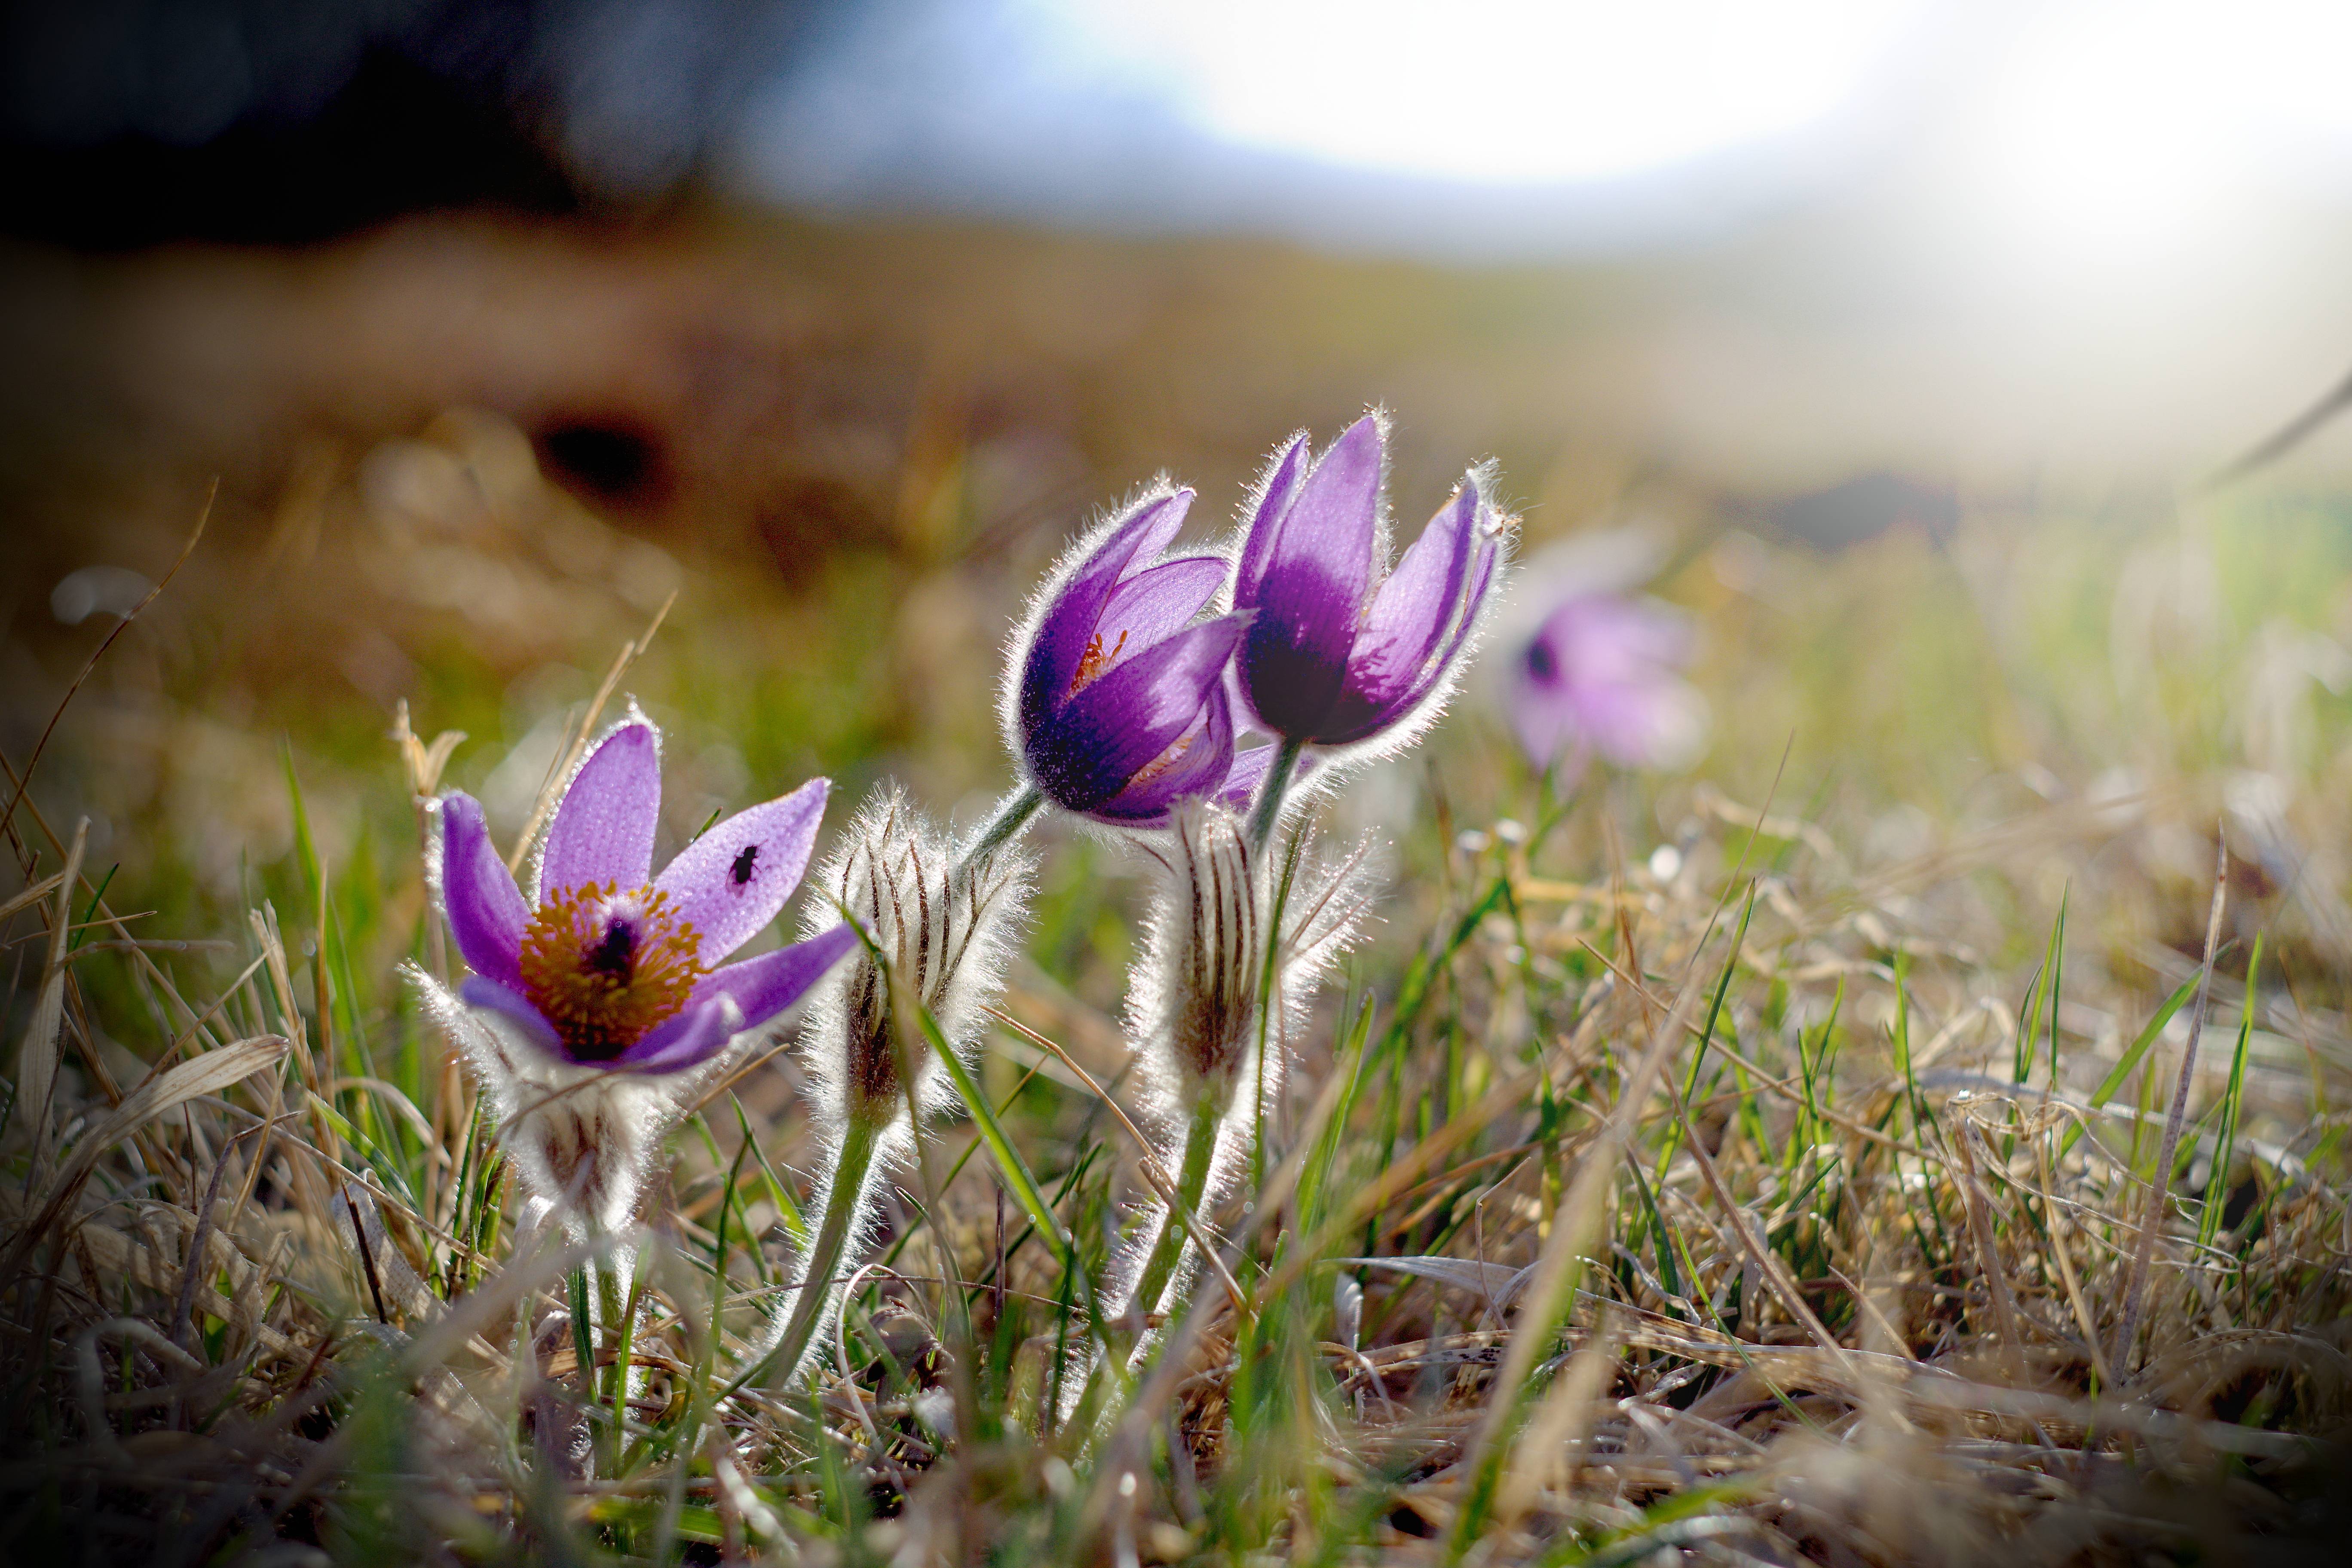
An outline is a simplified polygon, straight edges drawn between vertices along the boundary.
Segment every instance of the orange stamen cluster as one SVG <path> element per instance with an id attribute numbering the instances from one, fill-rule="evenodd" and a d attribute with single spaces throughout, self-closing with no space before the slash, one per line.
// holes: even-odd
<path id="1" fill-rule="evenodd" d="M 1166 751 L 1148 763 L 1132 776 L 1129 787 L 1133 788 L 1149 783 L 1177 764 L 1204 731 L 1197 727 L 1179 739 Z"/>
<path id="2" fill-rule="evenodd" d="M 1129 632 L 1121 630 L 1116 642 L 1106 653 L 1101 635 L 1097 633 L 1091 637 L 1080 661 L 1070 689 L 1071 696 L 1098 676 L 1116 659 L 1128 639 Z"/>
<path id="3" fill-rule="evenodd" d="M 698 956 L 699 938 L 691 923 L 679 920 L 666 893 L 647 887 L 624 894 L 615 884 L 585 885 L 544 900 L 525 930 L 520 959 L 526 996 L 555 1029 L 575 1058 L 584 1061 L 608 1060 L 682 1009 L 694 984 L 707 972 Z"/>

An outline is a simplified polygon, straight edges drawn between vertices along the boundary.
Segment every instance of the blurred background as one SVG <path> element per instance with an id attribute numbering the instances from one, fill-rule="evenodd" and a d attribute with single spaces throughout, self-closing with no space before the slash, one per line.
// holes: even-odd
<path id="1" fill-rule="evenodd" d="M 1647 589 L 1692 611 L 1707 725 L 1679 767 L 1614 779 L 1629 852 L 1675 839 L 1712 789 L 1801 806 L 1871 858 L 1899 858 L 2053 801 L 2173 800 L 2129 854 L 2159 890 L 2141 934 L 2193 948 L 2211 807 L 2241 812 L 2242 873 L 2340 970 L 2352 653 L 2352 421 L 2326 421 L 2242 478 L 2215 477 L 2328 399 L 2352 369 L 2352 10 L 2321 2 L 1959 4 L 1930 0 L 1121 4 L 1115 0 L 90 0 L 11 5 L 0 49 L 0 751 L 21 768 L 89 653 L 173 563 L 216 484 L 203 542 L 48 738 L 29 797 L 58 822 L 90 814 L 92 864 L 120 868 L 114 902 L 202 924 L 282 862 L 295 829 L 289 765 L 328 862 L 360 882 L 414 861 L 414 826 L 386 734 L 404 700 L 419 731 L 466 731 L 448 773 L 518 829 L 569 714 L 674 593 L 671 616 L 626 684 L 670 731 L 671 833 L 824 770 L 852 792 L 886 772 L 966 815 L 1007 778 L 991 713 L 996 648 L 1034 574 L 1094 510 L 1163 468 L 1202 488 L 1194 534 L 1221 529 L 1265 453 L 1300 425 L 1328 437 L 1370 402 L 1393 410 L 1399 523 L 1412 531 L 1470 460 L 1497 458 L 1531 553 L 1566 541 L 1524 593 Z M 1358 816 L 1525 808 L 1533 774 L 1511 752 L 1490 678 L 1428 752 L 1349 796 Z M 1081 847 L 1040 944 L 1093 952 L 1106 1006 L 1127 942 Z"/>

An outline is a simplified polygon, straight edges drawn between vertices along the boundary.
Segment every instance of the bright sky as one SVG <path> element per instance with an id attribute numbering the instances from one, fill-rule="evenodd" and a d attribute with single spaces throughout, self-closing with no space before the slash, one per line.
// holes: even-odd
<path id="1" fill-rule="evenodd" d="M 1648 0 L 1641 5 L 1582 0 L 1199 0 L 1175 5 L 1132 0 L 1036 0 L 1040 24 L 1101 51 L 1109 66 L 1150 79 L 1201 132 L 1233 142 L 1356 167 L 1491 184 L 1581 180 L 1636 174 L 1797 129 L 1847 102 L 1921 18 L 1918 0 Z"/>
<path id="2" fill-rule="evenodd" d="M 2023 253 L 2064 259 L 2193 247 L 2248 202 L 2352 202 L 2352 0 L 883 0 L 861 8 L 752 117 L 739 160 L 751 184 L 790 199 L 965 207 L 1136 227 L 1319 230 L 1358 243 L 1427 246 L 1432 203 L 1484 244 L 1574 233 L 1579 211 L 1636 212 L 1632 229 L 1747 211 L 1856 179 L 1904 185 Z"/>

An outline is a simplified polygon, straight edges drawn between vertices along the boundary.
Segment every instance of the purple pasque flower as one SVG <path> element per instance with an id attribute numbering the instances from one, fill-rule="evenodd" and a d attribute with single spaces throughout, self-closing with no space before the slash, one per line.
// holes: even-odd
<path id="1" fill-rule="evenodd" d="M 1225 585 L 1230 563 L 1213 554 L 1164 557 L 1193 499 L 1192 490 L 1161 485 L 1089 532 L 1066 552 L 1034 599 L 1014 640 L 1001 709 L 1007 741 L 1036 791 L 1067 811 L 1125 827 L 1162 826 L 1173 802 L 1221 788 L 1234 763 L 1234 725 L 1222 679 L 1246 617 L 1197 618 Z"/>
<path id="2" fill-rule="evenodd" d="M 651 723 L 635 717 L 609 731 L 577 771 L 553 816 L 541 859 L 537 907 L 530 907 L 490 844 L 478 803 L 461 792 L 442 796 L 442 893 L 449 926 L 471 973 L 459 989 L 467 1005 L 491 1013 L 562 1064 L 674 1074 L 710 1059 L 741 1031 L 759 1026 L 793 1005 L 858 939 L 845 923 L 799 943 L 730 965 L 718 963 L 772 921 L 800 880 L 813 847 L 828 786 L 823 779 L 718 823 L 693 841 L 656 878 L 650 868 L 660 797 L 658 740 Z"/>
<path id="3" fill-rule="evenodd" d="M 1488 477 L 1474 469 L 1391 571 L 1382 519 L 1385 421 L 1376 413 L 1360 420 L 1311 464 L 1307 435 L 1295 436 L 1270 467 L 1242 545 L 1234 576 L 1234 608 L 1252 615 L 1234 663 L 1239 689 L 1260 726 L 1289 742 L 1329 747 L 1408 738 L 1442 701 L 1479 621 L 1500 563 L 1507 522 L 1493 507 Z"/>
<path id="4" fill-rule="evenodd" d="M 1574 772 L 1593 753 L 1620 767 L 1671 766 L 1695 752 L 1706 723 L 1704 701 L 1680 674 L 1692 656 L 1692 635 L 1685 619 L 1663 605 L 1604 592 L 1571 595 L 1554 608 L 1522 649 L 1512 673 L 1507 702 L 1511 722 L 1527 754 L 1539 769 L 1566 759 L 1565 771 Z"/>

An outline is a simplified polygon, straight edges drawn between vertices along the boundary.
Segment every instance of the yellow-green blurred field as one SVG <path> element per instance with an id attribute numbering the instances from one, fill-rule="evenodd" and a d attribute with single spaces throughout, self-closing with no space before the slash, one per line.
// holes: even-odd
<path id="1" fill-rule="evenodd" d="M 2283 411 L 2255 406 L 2168 462 L 2117 447 L 2035 478 L 1955 440 L 1937 459 L 1890 425 L 1840 448 L 1838 405 L 1792 388 L 1777 436 L 1710 450 L 1654 374 L 1677 341 L 1698 365 L 1729 285 L 1607 267 L 1460 276 L 1221 244 L 1126 246 L 977 231 L 796 228 L 600 235 L 425 223 L 308 258 L 211 252 L 49 266 L 43 384 L 6 446 L 13 525 L 0 724 L 11 816 L 9 1049 L 57 1027 L 55 1110 L 0 1131 L 0 1354 L 7 1359 L 0 1538 L 101 1561 L 984 1561 L 1975 1562 L 2323 1561 L 2347 1519 L 2352 1235 L 2342 1112 L 2352 1074 L 2352 488 L 2313 466 L 2200 482 Z M 1202 489 L 1194 534 L 1221 531 L 1261 457 L 1299 425 L 1327 435 L 1374 400 L 1396 416 L 1398 514 L 1409 530 L 1468 459 L 1497 457 L 1530 559 L 1557 543 L 1647 554 L 1650 591 L 1693 614 L 1708 743 L 1685 772 L 1589 774 L 1555 800 L 1516 751 L 1483 670 L 1423 747 L 1356 778 L 1321 810 L 1328 831 L 1375 836 L 1386 883 L 1371 937 L 1325 994 L 1272 1136 L 1266 1189 L 1220 1216 L 1251 1303 L 1207 1314 L 1182 1369 L 1110 1446 L 1040 1431 L 1037 1362 L 1071 1296 L 1060 1254 L 1024 1237 L 964 1120 L 940 1125 L 890 1221 L 902 1280 L 871 1282 L 823 1399 L 714 1408 L 815 1158 L 789 1053 L 742 1077 L 677 1139 L 630 1468 L 568 1486 L 530 1464 L 516 1402 L 576 1377 L 572 1350 L 516 1331 L 562 1288 L 499 1248 L 517 1199 L 483 1184 L 473 1091 L 397 973 L 442 963 L 397 724 L 457 740 L 438 781 L 478 795 L 504 843 L 617 658 L 658 622 L 616 686 L 666 730 L 665 852 L 713 816 L 829 774 L 835 826 L 885 778 L 968 826 L 1009 780 L 993 708 L 1002 644 L 1027 587 L 1084 521 L 1163 468 Z M 1119 1011 L 1141 903 L 1135 852 L 1056 826 L 1008 1012 L 1122 1096 Z M 1006 1029 L 982 1082 L 1078 1246 L 1097 1259 L 1141 1186 L 1133 1145 L 1076 1070 Z M 126 1122 L 108 1117 L 154 1069 L 268 1037 L 296 1042 L 284 1061 Z M 908 1414 L 921 1358 L 960 1367 L 952 1441 Z M 2166 1191 L 2136 1342 L 2116 1339 L 2156 1182 Z M 86 672 L 120 597 L 162 578 L 203 516 L 186 563 Z M 346 1184 L 366 1188 L 404 1285 L 353 1242 Z M 1921 474 L 1851 514 L 1822 493 L 1876 471 Z M 2157 1160 L 2192 1039 L 2177 1159 Z M 258 1166 L 246 1128 L 282 1114 Z"/>

